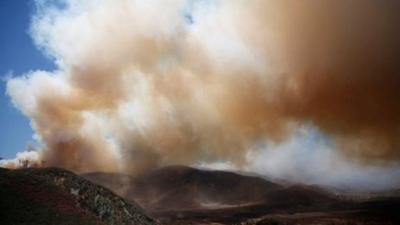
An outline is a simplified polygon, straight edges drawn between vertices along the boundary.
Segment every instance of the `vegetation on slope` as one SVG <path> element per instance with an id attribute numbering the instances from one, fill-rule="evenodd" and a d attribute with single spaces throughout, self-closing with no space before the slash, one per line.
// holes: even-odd
<path id="1" fill-rule="evenodd" d="M 46 168 L 44 169 L 34 169 L 12 170 L 0 169 L 0 224 L 57 224 L 61 225 L 80 224 L 112 224 L 120 225 L 124 224 L 151 225 L 156 223 L 145 214 L 141 208 L 133 202 L 128 202 L 103 187 L 94 184 L 66 170 L 54 168 Z"/>

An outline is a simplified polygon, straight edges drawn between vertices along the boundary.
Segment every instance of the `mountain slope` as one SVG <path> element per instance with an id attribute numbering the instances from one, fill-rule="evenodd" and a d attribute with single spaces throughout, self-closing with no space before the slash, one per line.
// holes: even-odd
<path id="1" fill-rule="evenodd" d="M 125 198 L 136 201 L 149 211 L 160 210 L 171 210 L 211 208 L 222 208 L 261 204 L 272 207 L 299 206 L 309 206 L 314 204 L 329 203 L 336 201 L 329 194 L 319 190 L 304 186 L 297 186 L 285 187 L 258 177 L 243 175 L 231 172 L 223 171 L 202 170 L 183 166 L 170 166 L 151 171 L 147 173 L 134 178 L 126 175 L 101 173 L 93 173 L 82 175 L 90 180 L 113 190 Z"/>
<path id="2" fill-rule="evenodd" d="M 141 208 L 133 202 L 128 202 L 103 187 L 94 184 L 66 170 L 54 168 L 46 168 L 42 169 L 34 169 L 12 170 L 0 169 L 0 224 L 56 224 L 60 225 L 79 224 L 124 224 L 151 225 L 156 223 L 145 214 Z"/>

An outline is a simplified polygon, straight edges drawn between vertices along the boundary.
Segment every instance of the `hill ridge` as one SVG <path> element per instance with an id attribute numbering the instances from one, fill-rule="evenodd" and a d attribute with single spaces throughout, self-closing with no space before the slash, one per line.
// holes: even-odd
<path id="1" fill-rule="evenodd" d="M 31 169 L 9 170 L 4 169 L 0 170 L 0 193 L 2 201 L 0 204 L 0 210 L 3 214 L 0 218 L 7 224 L 108 224 L 112 225 L 129 224 L 154 225 L 155 221 L 146 215 L 143 209 L 133 201 L 128 202 L 108 189 L 93 183 L 67 170 L 58 168 L 29 168 Z"/>

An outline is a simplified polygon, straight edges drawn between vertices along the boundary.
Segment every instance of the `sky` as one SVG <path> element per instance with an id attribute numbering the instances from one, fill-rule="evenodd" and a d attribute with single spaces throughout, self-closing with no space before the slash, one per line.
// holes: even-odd
<path id="1" fill-rule="evenodd" d="M 5 158 L 13 158 L 17 152 L 25 149 L 28 144 L 32 142 L 32 138 L 33 132 L 29 124 L 29 120 L 17 109 L 14 107 L 10 98 L 6 93 L 6 84 L 5 80 L 10 76 L 23 74 L 31 70 L 38 69 L 50 70 L 54 68 L 52 61 L 47 58 L 35 46 L 29 34 L 30 20 L 31 15 L 34 9 L 34 5 L 32 1 L 28 0 L 2 0 L 0 3 L 0 26 L 2 30 L 0 34 L 0 73 L 1 77 L 0 88 L 0 123 L 2 127 L 0 138 L 0 157 Z"/>

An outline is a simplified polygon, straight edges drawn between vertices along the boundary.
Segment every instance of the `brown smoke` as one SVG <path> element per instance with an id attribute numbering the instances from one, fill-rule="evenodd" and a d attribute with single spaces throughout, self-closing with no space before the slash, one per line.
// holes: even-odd
<path id="1" fill-rule="evenodd" d="M 292 19 L 287 21 L 287 54 L 291 55 L 288 76 L 283 82 L 286 88 L 281 88 L 284 92 L 285 111 L 297 119 L 304 120 L 310 120 L 323 130 L 335 135 L 339 148 L 354 156 L 372 159 L 387 159 L 398 160 L 400 156 L 398 140 L 399 136 L 400 113 L 400 105 L 398 100 L 400 96 L 400 66 L 399 62 L 400 52 L 400 32 L 397 28 L 399 19 L 397 11 L 400 7 L 399 3 L 395 1 L 380 2 L 376 1 L 321 1 L 317 4 L 310 0 L 310 4 L 303 3 L 293 4 Z M 291 81 L 294 88 L 288 87 L 287 79 Z"/>
<path id="2" fill-rule="evenodd" d="M 23 78 L 14 78 L 8 82 L 8 92 L 17 106 L 32 120 L 33 126 L 45 146 L 41 156 L 46 163 L 80 171 L 98 170 L 135 172 L 148 167 L 177 163 L 189 164 L 200 161 L 228 160 L 240 165 L 245 163 L 245 155 L 255 145 L 266 140 L 283 141 L 296 125 L 310 122 L 335 140 L 338 149 L 357 159 L 370 160 L 399 160 L 400 114 L 400 31 L 398 27 L 400 4 L 396 0 L 378 1 L 371 0 L 337 1 L 324 0 L 288 1 L 216 1 L 187 10 L 187 1 L 102 1 L 98 4 L 68 1 L 66 9 L 58 10 L 38 3 L 38 15 L 34 18 L 33 33 L 37 44 L 56 60 L 60 68 L 54 72 L 35 71 Z M 191 14 L 193 24 L 186 22 L 183 13 Z"/>

